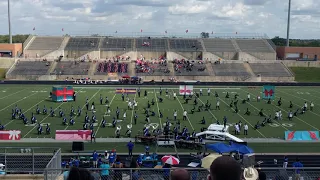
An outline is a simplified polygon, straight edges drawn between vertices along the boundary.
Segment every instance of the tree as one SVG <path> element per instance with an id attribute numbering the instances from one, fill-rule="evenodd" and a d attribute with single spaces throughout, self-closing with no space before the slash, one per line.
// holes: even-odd
<path id="1" fill-rule="evenodd" d="M 201 38 L 209 38 L 209 33 L 205 32 L 202 32 L 201 34 Z"/>

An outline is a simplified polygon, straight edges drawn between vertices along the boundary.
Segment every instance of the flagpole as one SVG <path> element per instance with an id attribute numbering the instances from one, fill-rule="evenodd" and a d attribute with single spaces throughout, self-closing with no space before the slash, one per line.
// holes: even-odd
<path id="1" fill-rule="evenodd" d="M 11 23 L 10 8 L 10 0 L 8 0 L 8 19 L 9 33 L 9 43 L 12 44 L 12 38 L 11 27 Z"/>

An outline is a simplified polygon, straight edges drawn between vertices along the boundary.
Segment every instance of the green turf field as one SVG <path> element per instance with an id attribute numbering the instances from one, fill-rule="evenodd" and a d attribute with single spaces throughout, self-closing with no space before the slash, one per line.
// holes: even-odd
<path id="1" fill-rule="evenodd" d="M 320 82 L 320 68 L 316 67 L 290 67 L 290 68 L 293 72 L 295 76 L 295 81 L 300 82 Z"/>
<path id="2" fill-rule="evenodd" d="M 165 87 L 162 86 L 164 102 L 160 103 L 157 102 L 150 108 L 157 113 L 159 109 L 165 117 L 161 119 L 157 116 L 150 118 L 153 125 L 162 127 L 165 122 L 166 116 L 173 120 L 173 114 L 174 110 L 178 110 L 178 119 L 181 119 L 182 126 L 187 126 L 190 132 L 194 129 L 198 133 L 203 125 L 199 124 L 200 119 L 204 116 L 207 122 L 206 127 L 211 123 L 215 123 L 217 119 L 221 122 L 224 116 L 228 116 L 228 122 L 231 124 L 241 121 L 250 125 L 248 138 L 284 138 L 284 131 L 289 130 L 314 130 L 319 131 L 320 125 L 319 116 L 320 118 L 320 88 L 316 87 L 276 87 L 276 100 L 270 105 L 264 101 L 256 102 L 255 98 L 261 91 L 262 87 L 239 87 L 233 88 L 211 87 L 211 96 L 207 96 L 207 88 L 203 88 L 204 96 L 200 97 L 199 103 L 211 102 L 213 109 L 209 111 L 197 112 L 193 114 L 188 114 L 188 121 L 182 121 L 182 112 L 185 108 L 189 113 L 193 106 L 193 101 L 189 101 L 189 104 L 185 104 L 182 95 L 176 100 L 165 95 Z M 122 136 L 124 135 L 127 124 L 133 123 L 133 113 L 137 110 L 138 118 L 138 123 L 133 125 L 133 135 L 142 130 L 145 125 L 145 117 L 143 108 L 147 106 L 147 102 L 159 96 L 159 87 L 146 87 L 148 92 L 148 96 L 144 98 L 143 93 L 145 89 L 141 87 L 142 93 L 140 98 L 136 95 L 129 95 L 129 98 L 135 98 L 138 103 L 138 109 L 132 110 L 127 110 L 127 102 L 121 101 L 121 94 L 115 94 L 115 87 L 95 86 L 75 86 L 75 90 L 78 92 L 77 101 L 60 103 L 51 102 L 48 97 L 53 86 L 27 85 L 2 85 L 0 88 L 0 98 L 1 102 L 0 109 L 1 124 L 5 126 L 7 130 L 22 130 L 22 138 L 41 138 L 45 137 L 53 139 L 55 130 L 66 130 L 82 129 L 85 113 L 85 101 L 86 97 L 91 101 L 95 102 L 97 110 L 98 123 L 95 129 L 97 138 L 102 137 L 114 137 L 114 133 L 115 129 L 111 127 L 101 128 L 99 125 L 103 116 L 106 111 L 106 106 L 99 103 L 100 94 L 104 97 L 108 96 L 111 108 L 111 116 L 106 117 L 107 123 L 111 123 L 111 120 L 115 113 L 116 106 L 120 108 L 120 120 L 125 109 L 127 112 L 127 119 L 119 123 L 123 127 Z M 11 120 L 11 110 L 16 105 L 21 108 L 30 121 L 31 113 L 35 111 L 37 104 L 42 108 L 45 104 L 47 108 L 53 107 L 58 115 L 58 109 L 62 108 L 66 114 L 69 114 L 71 106 L 84 108 L 81 116 L 75 118 L 76 124 L 73 126 L 66 126 L 62 125 L 62 119 L 58 117 L 50 117 L 47 115 L 40 115 L 36 116 L 37 120 L 44 125 L 49 123 L 52 131 L 51 135 L 37 135 L 36 126 L 24 125 L 22 120 Z M 255 131 L 252 127 L 258 122 L 264 120 L 257 114 L 262 107 L 265 113 L 274 116 L 276 110 L 281 110 L 284 118 L 282 121 L 269 124 L 261 129 Z M 306 100 L 309 104 L 312 100 L 315 105 L 314 111 L 308 111 L 306 114 L 295 117 L 292 122 L 286 118 L 289 110 L 289 103 L 290 99 L 294 104 L 293 111 L 302 106 Z M 240 100 L 247 97 L 248 92 L 251 94 L 251 102 L 243 105 L 239 100 L 239 108 L 240 112 L 236 114 L 233 109 L 229 109 L 229 104 L 235 93 L 238 93 Z M 215 91 L 219 93 L 219 97 L 221 110 L 215 110 L 216 99 L 213 94 Z M 278 97 L 282 97 L 283 104 L 280 108 L 276 104 Z M 243 115 L 247 107 L 251 110 L 251 116 Z M 230 92 L 230 99 L 225 98 L 225 92 Z M 169 92 L 178 91 L 178 89 L 170 89 Z M 242 138 L 245 136 L 241 135 L 238 137 Z M 169 88 L 178 88 L 178 86 L 174 87 Z M 91 116 L 91 111 L 88 116 Z"/>

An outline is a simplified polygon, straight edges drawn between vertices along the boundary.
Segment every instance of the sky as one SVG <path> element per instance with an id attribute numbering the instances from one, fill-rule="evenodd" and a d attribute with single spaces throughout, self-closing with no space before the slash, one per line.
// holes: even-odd
<path id="1" fill-rule="evenodd" d="M 208 32 L 216 36 L 237 34 L 238 36 L 242 35 L 265 34 L 271 38 L 275 36 L 286 37 L 288 0 L 11 0 L 11 14 L 12 34 L 19 34 L 58 35 L 68 34 L 73 35 L 89 35 L 93 34 L 106 35 L 112 35 L 112 34 L 128 36 L 142 33 L 146 35 L 163 35 L 166 30 L 168 35 L 187 35 L 189 36 L 198 35 L 202 32 Z M 292 0 L 291 23 L 291 28 L 290 37 L 304 39 L 319 39 L 320 29 L 320 0 Z M 0 34 L 8 34 L 8 21 L 6 8 L 7 6 L 7 0 L 0 0 Z"/>

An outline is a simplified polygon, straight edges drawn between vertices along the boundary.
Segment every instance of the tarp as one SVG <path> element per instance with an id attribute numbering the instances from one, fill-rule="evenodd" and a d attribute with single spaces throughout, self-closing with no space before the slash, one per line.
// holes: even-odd
<path id="1" fill-rule="evenodd" d="M 54 86 L 52 89 L 52 100 L 56 102 L 68 101 L 72 101 L 73 99 L 73 95 L 74 91 L 73 87 L 69 86 L 64 87 Z"/>
<path id="2" fill-rule="evenodd" d="M 240 144 L 235 143 L 231 143 L 231 145 L 223 143 L 216 143 L 214 144 L 210 144 L 206 145 L 206 148 L 221 154 L 223 153 L 238 152 L 241 154 L 248 154 L 253 153 L 253 150 L 247 146 Z"/>
<path id="3" fill-rule="evenodd" d="M 292 141 L 318 141 L 319 139 L 319 132 L 317 131 L 285 131 L 285 140 Z"/>

